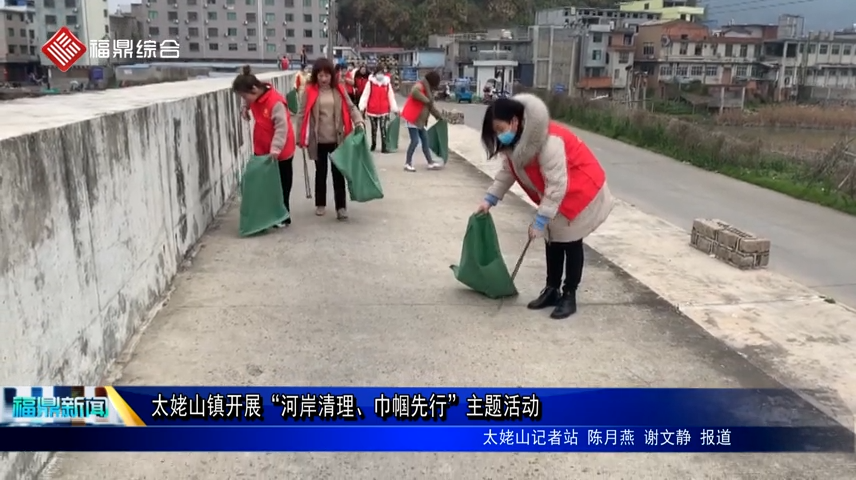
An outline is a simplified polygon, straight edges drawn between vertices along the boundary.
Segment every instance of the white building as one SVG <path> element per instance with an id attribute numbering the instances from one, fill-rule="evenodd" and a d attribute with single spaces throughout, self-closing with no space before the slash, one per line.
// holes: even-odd
<path id="1" fill-rule="evenodd" d="M 41 0 L 36 3 L 36 38 L 40 47 L 63 26 L 67 27 L 89 48 L 92 41 L 106 38 L 110 35 L 109 26 L 109 14 L 107 0 Z M 75 63 L 75 67 L 83 67 L 103 65 L 105 60 L 92 58 L 88 53 Z M 52 62 L 39 52 L 40 60 L 42 65 L 51 66 Z"/>

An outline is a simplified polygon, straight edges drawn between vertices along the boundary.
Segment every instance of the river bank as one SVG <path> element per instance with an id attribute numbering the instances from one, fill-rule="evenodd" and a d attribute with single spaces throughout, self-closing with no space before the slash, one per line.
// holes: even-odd
<path id="1" fill-rule="evenodd" d="M 742 134 L 724 129 L 730 127 L 696 124 L 673 117 L 632 109 L 606 101 L 590 101 L 545 93 L 534 91 L 548 102 L 553 117 L 585 129 L 669 156 L 707 170 L 716 172 L 800 199 L 832 208 L 856 216 L 856 176 L 853 172 L 853 159 L 842 142 L 816 149 L 792 147 L 800 142 L 790 142 L 791 148 L 774 148 L 775 140 L 746 137 L 745 127 Z"/>

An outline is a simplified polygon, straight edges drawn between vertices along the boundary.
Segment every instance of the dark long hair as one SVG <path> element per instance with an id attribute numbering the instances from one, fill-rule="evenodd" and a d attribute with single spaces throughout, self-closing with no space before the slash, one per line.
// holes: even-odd
<path id="1" fill-rule="evenodd" d="M 439 86 L 441 79 L 439 74 L 435 71 L 430 71 L 423 77 L 428 84 L 431 90 L 436 90 Z"/>
<path id="2" fill-rule="evenodd" d="M 253 93 L 255 88 L 262 90 L 266 89 L 266 84 L 262 82 L 252 73 L 249 65 L 245 65 L 241 70 L 241 72 L 234 80 L 232 86 L 233 91 L 240 93 Z"/>
<path id="3" fill-rule="evenodd" d="M 308 83 L 314 85 L 318 85 L 317 78 L 320 73 L 328 73 L 331 77 L 330 87 L 336 88 L 338 84 L 338 79 L 337 70 L 332 61 L 323 57 L 318 59 L 314 62 L 310 78 Z"/>
<path id="4" fill-rule="evenodd" d="M 509 148 L 513 149 L 519 141 L 522 135 L 524 127 L 524 120 L 525 106 L 520 102 L 516 100 L 507 98 L 499 98 L 486 109 L 482 127 L 481 136 L 482 143 L 490 158 L 497 154 L 501 148 Z M 514 118 L 518 118 L 518 129 L 514 139 L 510 145 L 500 145 L 493 127 L 494 120 L 498 120 L 506 122 L 511 122 Z"/>
<path id="5" fill-rule="evenodd" d="M 354 77 L 360 77 L 367 78 L 371 76 L 372 74 L 370 69 L 365 65 L 360 65 L 354 73 Z M 361 73 L 361 68 L 365 68 L 365 73 Z"/>

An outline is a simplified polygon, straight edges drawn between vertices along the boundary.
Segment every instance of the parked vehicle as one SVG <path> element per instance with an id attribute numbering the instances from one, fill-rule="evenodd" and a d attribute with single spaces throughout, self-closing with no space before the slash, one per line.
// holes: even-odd
<path id="1" fill-rule="evenodd" d="M 455 95 L 457 103 L 472 103 L 473 99 L 473 94 L 470 81 L 467 79 L 457 79 L 455 83 Z"/>

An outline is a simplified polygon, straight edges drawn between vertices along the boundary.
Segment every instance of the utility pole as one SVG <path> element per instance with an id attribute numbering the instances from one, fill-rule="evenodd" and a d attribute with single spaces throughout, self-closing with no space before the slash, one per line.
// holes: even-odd
<path id="1" fill-rule="evenodd" d="M 361 23 L 357 23 L 357 46 L 356 50 L 357 54 L 361 56 L 362 38 L 362 25 Z"/>
<path id="2" fill-rule="evenodd" d="M 335 4 L 335 0 L 328 0 L 325 9 L 327 17 L 325 30 L 327 34 L 327 47 L 326 57 L 332 61 L 335 59 L 334 52 L 334 48 L 336 45 L 336 40 L 338 29 L 337 9 Z"/>

